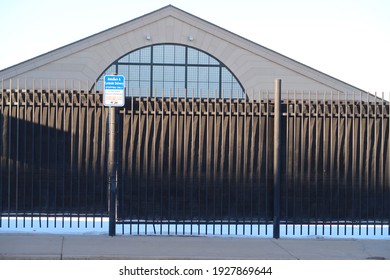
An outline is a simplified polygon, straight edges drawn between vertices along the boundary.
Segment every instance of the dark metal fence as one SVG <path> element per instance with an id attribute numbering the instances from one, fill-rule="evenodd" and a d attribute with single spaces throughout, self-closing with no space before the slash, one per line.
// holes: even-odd
<path id="1" fill-rule="evenodd" d="M 21 90 L 17 91 L 4 90 L 1 94 L 0 115 L 1 154 L 0 205 L 1 216 L 12 217 L 24 217 L 20 219 L 26 227 L 32 223 L 34 217 L 54 217 L 60 226 L 64 222 L 66 217 L 74 217 L 77 222 L 82 217 L 93 217 L 97 220 L 107 215 L 106 168 L 105 152 L 106 110 L 101 103 L 101 96 L 97 94 L 89 94 L 84 92 L 66 91 Z"/>
<path id="2" fill-rule="evenodd" d="M 331 234 L 345 234 L 350 227 L 354 234 L 362 234 L 372 226 L 376 234 L 389 235 L 390 195 L 389 103 L 378 98 L 376 102 L 363 101 L 359 93 L 344 101 L 335 93 L 287 93 L 281 105 L 280 170 L 280 198 L 274 196 L 274 127 L 275 107 L 273 93 L 252 94 L 253 99 L 220 98 L 206 99 L 194 98 L 191 93 L 185 93 L 185 97 L 175 97 L 174 91 L 159 97 L 144 97 L 136 92 L 127 98 L 125 107 L 117 109 L 117 153 L 118 157 L 116 221 L 119 232 L 134 234 L 236 234 L 267 235 L 274 224 L 276 207 L 279 211 L 281 235 L 304 234 L 322 235 L 330 228 Z M 1 167 L 0 194 L 1 228 L 12 217 L 19 217 L 25 227 L 35 217 L 51 217 L 57 222 L 71 216 L 79 223 L 87 218 L 93 219 L 93 226 L 100 226 L 109 215 L 107 171 L 107 131 L 108 109 L 103 106 L 101 93 L 93 92 L 51 90 L 2 90 L 0 103 Z"/>

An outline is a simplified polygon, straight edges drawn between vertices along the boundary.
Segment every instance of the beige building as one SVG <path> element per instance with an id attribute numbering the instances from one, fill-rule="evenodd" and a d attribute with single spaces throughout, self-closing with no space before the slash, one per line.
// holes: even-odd
<path id="1" fill-rule="evenodd" d="M 237 96 L 246 91 L 251 99 L 253 92 L 266 91 L 273 91 L 275 78 L 282 79 L 283 92 L 321 92 L 321 97 L 325 93 L 358 93 L 362 90 L 298 62 L 195 16 L 170 5 L 158 10 L 31 59 L 0 71 L 0 80 L 3 88 L 29 87 L 62 88 L 82 87 L 83 89 L 96 87 L 101 89 L 101 75 L 116 73 L 125 76 L 128 91 L 146 90 L 160 92 L 163 88 L 166 93 L 170 87 L 175 92 L 186 87 L 190 93 L 199 95 L 212 94 Z"/>

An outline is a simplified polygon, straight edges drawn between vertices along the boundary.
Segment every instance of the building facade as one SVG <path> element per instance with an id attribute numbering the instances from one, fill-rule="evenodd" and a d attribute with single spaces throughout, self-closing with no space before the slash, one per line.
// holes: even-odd
<path id="1" fill-rule="evenodd" d="M 243 95 L 245 91 L 250 99 L 257 91 L 273 91 L 275 78 L 283 80 L 283 93 L 291 91 L 352 93 L 362 91 L 355 87 L 298 62 L 170 5 L 158 10 L 65 46 L 0 71 L 0 80 L 3 88 L 15 88 L 19 85 L 30 87 L 53 88 L 57 87 L 69 89 L 73 87 L 92 88 L 99 87 L 99 79 L 105 74 L 118 73 L 126 76 L 128 91 L 149 91 L 150 95 L 163 89 L 166 94 L 169 88 L 174 94 L 181 89 L 187 89 L 187 94 L 229 96 Z"/>

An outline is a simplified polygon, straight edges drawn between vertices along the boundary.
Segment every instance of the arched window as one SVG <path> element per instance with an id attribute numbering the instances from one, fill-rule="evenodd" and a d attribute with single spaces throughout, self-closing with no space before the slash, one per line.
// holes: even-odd
<path id="1" fill-rule="evenodd" d="M 100 76 L 96 84 L 96 90 L 102 90 L 103 84 L 103 77 L 114 73 L 124 76 L 126 81 L 126 95 L 133 95 L 152 96 L 170 96 L 184 96 L 186 88 L 188 97 L 207 97 L 244 98 L 244 89 L 232 72 L 222 63 L 213 57 L 206 53 L 191 47 L 183 45 L 171 44 L 159 44 L 142 48 L 129 53 L 120 58 L 108 67 Z"/>

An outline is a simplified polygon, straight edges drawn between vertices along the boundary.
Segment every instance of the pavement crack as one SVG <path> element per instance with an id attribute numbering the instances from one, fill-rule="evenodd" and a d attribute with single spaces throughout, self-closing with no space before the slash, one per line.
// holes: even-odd
<path id="1" fill-rule="evenodd" d="M 292 254 L 292 253 L 282 246 L 277 242 L 276 241 L 278 240 L 272 239 L 273 244 L 274 244 L 278 247 L 280 248 L 289 255 L 293 258 L 297 260 L 299 260 L 299 258 Z"/>
<path id="2" fill-rule="evenodd" d="M 60 260 L 63 260 L 63 256 L 64 242 L 65 237 L 63 235 L 62 238 L 61 249 Z"/>

